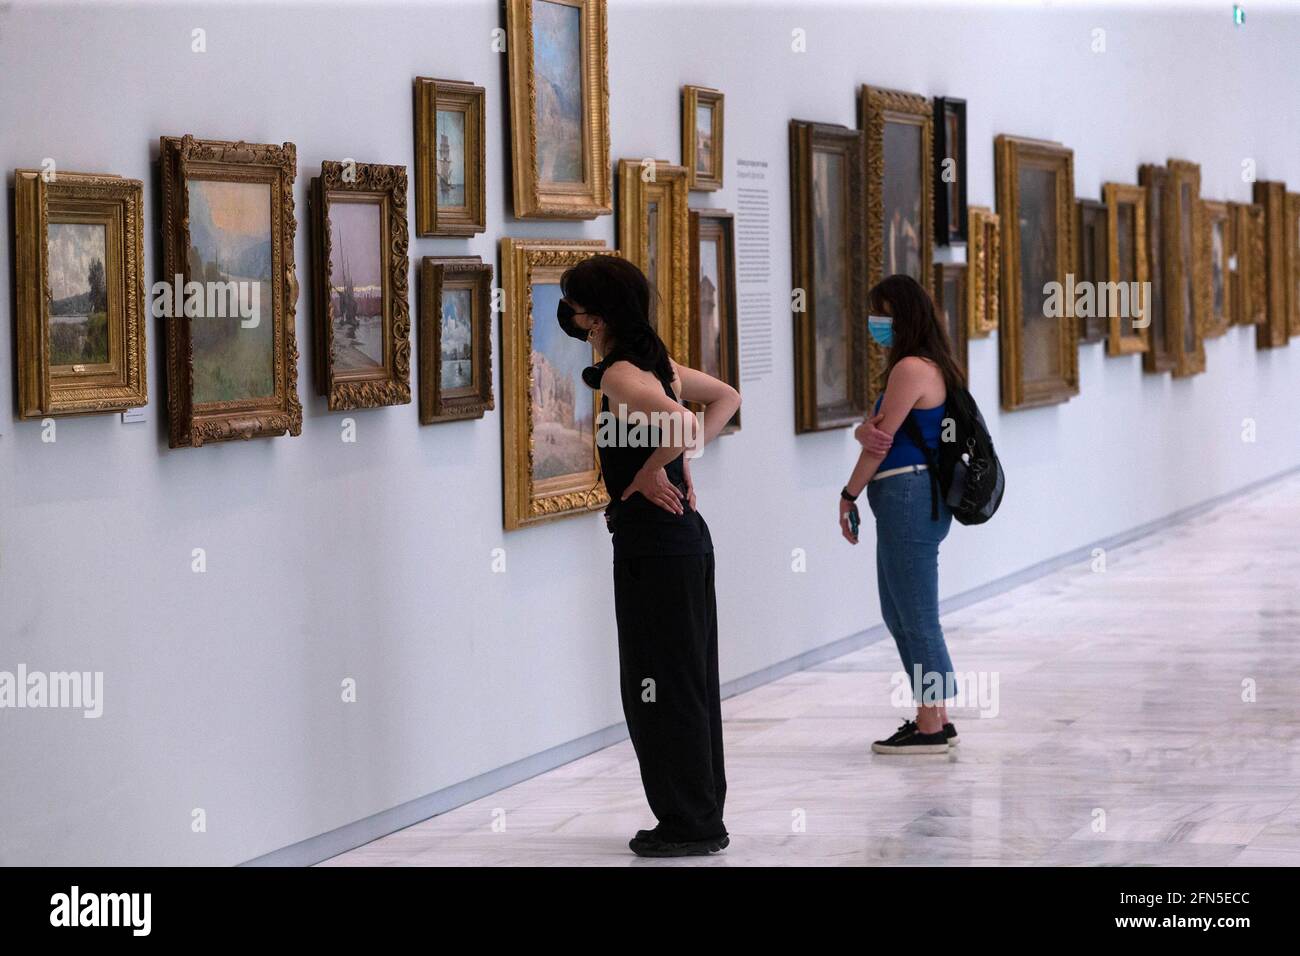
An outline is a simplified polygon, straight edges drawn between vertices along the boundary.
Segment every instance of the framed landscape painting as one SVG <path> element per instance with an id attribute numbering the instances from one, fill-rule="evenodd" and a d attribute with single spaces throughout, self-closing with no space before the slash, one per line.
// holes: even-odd
<path id="1" fill-rule="evenodd" d="M 585 385 L 580 373 L 596 359 L 590 345 L 567 336 L 557 324 L 557 307 L 562 296 L 559 281 L 566 269 L 595 254 L 613 254 L 600 240 L 501 239 L 502 279 L 506 306 L 502 319 L 503 527 L 510 530 L 603 508 L 609 501 L 599 474 L 594 424 L 599 408 L 599 393 Z"/>
<path id="2" fill-rule="evenodd" d="M 1264 244 L 1261 265 L 1264 278 L 1264 319 L 1257 327 L 1257 348 L 1273 348 L 1288 345 L 1290 332 L 1288 294 L 1289 275 L 1287 249 L 1286 191 L 1284 182 L 1257 180 L 1253 186 L 1253 201 L 1263 208 Z"/>
<path id="3" fill-rule="evenodd" d="M 1072 246 L 1074 210 L 1072 151 L 1058 143 L 1001 134 L 995 140 L 996 194 L 1002 225 L 1002 298 L 1004 306 L 999 332 L 1002 407 L 1008 411 L 1063 402 L 1078 392 L 1078 339 L 1072 305 L 1057 291 L 1065 288 L 1067 274 L 1075 267 Z"/>
<path id="4" fill-rule="evenodd" d="M 682 165 L 687 169 L 689 188 L 693 190 L 712 191 L 722 188 L 724 176 L 724 94 L 717 90 L 698 86 L 687 85 L 682 88 Z"/>
<path id="5" fill-rule="evenodd" d="M 652 323 L 674 357 L 686 363 L 690 352 L 691 294 L 689 270 L 689 230 L 687 169 L 663 161 L 623 159 L 618 164 L 618 247 L 621 254 L 642 269 L 657 295 L 652 308 Z"/>
<path id="6" fill-rule="evenodd" d="M 714 209 L 690 210 L 690 282 L 692 294 L 689 365 L 729 384 L 740 391 L 735 263 L 734 219 L 730 212 Z M 738 410 L 721 434 L 739 431 L 740 413 Z"/>
<path id="7" fill-rule="evenodd" d="M 506 0 L 514 213 L 517 218 L 591 219 L 611 212 L 606 25 L 606 0 Z"/>
<path id="8" fill-rule="evenodd" d="M 1227 203 L 1203 200 L 1201 204 L 1203 229 L 1200 234 L 1202 267 L 1206 287 L 1203 293 L 1206 304 L 1204 337 L 1216 337 L 1222 335 L 1232 323 L 1232 278 L 1238 258 L 1235 248 L 1231 211 Z"/>
<path id="9" fill-rule="evenodd" d="M 968 238 L 967 205 L 966 100 L 949 97 L 935 97 L 934 102 L 934 176 L 935 244 L 942 245 L 965 243 Z"/>
<path id="10" fill-rule="evenodd" d="M 1173 272 L 1172 225 L 1169 209 L 1172 204 L 1172 188 L 1168 168 L 1159 165 L 1145 164 L 1139 167 L 1139 183 L 1146 189 L 1146 231 L 1150 296 L 1147 304 L 1149 319 L 1147 349 L 1143 354 L 1143 370 L 1152 373 L 1173 371 L 1176 361 L 1170 343 L 1170 329 L 1177 329 L 1176 277 Z"/>
<path id="11" fill-rule="evenodd" d="M 968 319 L 966 312 L 969 302 L 967 283 L 967 267 L 962 264 L 935 262 L 936 305 L 939 311 L 939 318 L 945 329 L 954 357 L 964 373 L 969 375 L 968 354 Z"/>
<path id="12" fill-rule="evenodd" d="M 410 403 L 410 317 L 408 287 L 407 175 L 405 166 L 326 161 L 311 186 L 316 324 L 316 377 L 318 393 L 324 395 L 331 411 Z"/>
<path id="13" fill-rule="evenodd" d="M 789 123 L 791 186 L 792 275 L 794 288 L 792 302 L 795 367 L 795 433 L 843 427 L 860 421 L 867 410 L 867 353 L 863 191 L 863 133 L 843 126 L 793 120 Z"/>
<path id="14" fill-rule="evenodd" d="M 1173 234 L 1165 253 L 1174 266 L 1171 272 L 1171 298 L 1174 306 L 1170 336 L 1170 347 L 1174 357 L 1173 375 L 1184 378 L 1205 371 L 1205 354 L 1203 338 L 1206 280 L 1202 270 L 1201 235 L 1200 166 L 1194 163 L 1172 159 L 1167 164 L 1170 180 L 1170 200 L 1166 208 Z"/>
<path id="15" fill-rule="evenodd" d="M 1080 283 L 1087 283 L 1092 292 L 1084 292 L 1086 304 L 1091 299 L 1090 315 L 1076 315 L 1080 343 L 1095 343 L 1103 341 L 1106 336 L 1108 316 L 1101 297 L 1101 292 L 1108 266 L 1106 207 L 1103 202 L 1079 198 L 1076 202 L 1076 252 L 1075 281 L 1077 290 Z"/>
<path id="16" fill-rule="evenodd" d="M 494 407 L 491 355 L 491 310 L 492 266 L 475 257 L 423 258 L 420 272 L 419 403 L 421 424 L 479 418 Z"/>
<path id="17" fill-rule="evenodd" d="M 1107 339 L 1107 354 L 1112 357 L 1147 352 L 1153 304 L 1148 294 L 1147 199 L 1145 187 L 1128 184 L 1107 183 L 1102 186 L 1106 209 L 1107 251 L 1106 279 L 1115 292 L 1107 307 L 1109 328 Z"/>
<path id="18" fill-rule="evenodd" d="M 486 229 L 485 188 L 485 93 L 483 88 L 469 83 L 418 77 L 414 83 L 416 216 L 416 235 L 421 236 L 471 236 Z"/>
<path id="19" fill-rule="evenodd" d="M 61 172 L 48 180 L 41 170 L 16 170 L 14 192 L 18 417 L 24 419 L 60 415 L 118 411 L 147 404 L 143 262 L 142 182 L 110 175 Z"/>
<path id="20" fill-rule="evenodd" d="M 290 142 L 280 146 L 197 139 L 189 135 L 161 139 L 163 223 L 163 273 L 169 283 L 177 276 L 200 291 L 202 302 L 187 299 L 184 309 L 174 307 L 166 322 L 169 437 L 171 447 L 197 446 L 227 440 L 301 433 L 302 412 L 297 391 L 297 356 L 294 316 L 298 290 L 294 260 L 296 149 Z"/>

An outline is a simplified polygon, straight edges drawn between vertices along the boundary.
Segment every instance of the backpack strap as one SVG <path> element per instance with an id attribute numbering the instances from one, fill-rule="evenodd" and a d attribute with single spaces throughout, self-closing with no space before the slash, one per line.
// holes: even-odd
<path id="1" fill-rule="evenodd" d="M 930 479 L 931 503 L 931 521 L 939 521 L 938 502 L 939 480 L 938 474 L 937 461 L 925 441 L 919 427 L 913 418 L 910 410 L 901 425 L 904 432 L 917 447 L 925 458 Z"/>

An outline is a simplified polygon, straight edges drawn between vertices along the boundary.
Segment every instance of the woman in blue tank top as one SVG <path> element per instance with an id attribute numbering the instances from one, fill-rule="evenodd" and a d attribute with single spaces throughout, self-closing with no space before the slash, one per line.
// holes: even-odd
<path id="1" fill-rule="evenodd" d="M 871 336 L 888 351 L 885 389 L 868 419 L 854 433 L 864 448 L 840 496 L 840 522 L 843 535 L 852 544 L 857 544 L 855 500 L 865 488 L 875 521 L 877 578 L 883 621 L 895 641 L 917 705 L 916 720 L 907 720 L 892 736 L 872 743 L 873 752 L 884 754 L 945 754 L 959 739 L 946 711 L 946 701 L 955 696 L 955 676 L 940 624 L 938 608 L 938 548 L 951 526 L 952 514 L 940 495 L 935 519 L 927 461 L 941 441 L 948 389 L 965 386 L 964 376 L 953 357 L 951 346 L 928 293 L 911 277 L 894 274 L 876 285 L 869 294 Z M 919 446 L 903 424 L 909 419 L 925 448 Z"/>

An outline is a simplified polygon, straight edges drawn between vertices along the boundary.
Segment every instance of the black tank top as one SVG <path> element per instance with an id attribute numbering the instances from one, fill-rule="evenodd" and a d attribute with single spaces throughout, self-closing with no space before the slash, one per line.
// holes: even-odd
<path id="1" fill-rule="evenodd" d="M 693 555 L 710 554 L 713 549 L 708 527 L 701 515 L 683 502 L 684 514 L 676 515 L 651 502 L 638 492 L 624 501 L 621 497 L 657 446 L 657 431 L 647 426 L 645 430 L 652 440 L 636 448 L 618 441 L 617 419 L 611 416 L 608 396 L 602 396 L 601 422 L 612 422 L 603 429 L 614 441 L 599 441 L 602 429 L 598 427 L 598 451 L 603 479 L 610 498 L 605 514 L 608 528 L 613 534 L 614 557 Z M 665 471 L 670 482 L 685 492 L 684 453 L 665 465 Z M 583 379 L 595 389 L 606 367 L 619 359 L 612 357 L 586 371 Z M 679 401 L 669 385 L 664 385 L 665 392 L 675 402 Z"/>

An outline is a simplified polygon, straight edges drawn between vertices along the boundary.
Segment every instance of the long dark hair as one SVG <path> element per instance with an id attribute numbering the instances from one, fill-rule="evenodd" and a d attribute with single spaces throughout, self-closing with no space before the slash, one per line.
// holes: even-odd
<path id="1" fill-rule="evenodd" d="M 916 356 L 932 360 L 942 373 L 948 390 L 966 386 L 966 378 L 956 361 L 946 328 L 939 320 L 931 296 L 916 280 L 904 274 L 894 274 L 878 282 L 868 293 L 868 306 L 873 314 L 883 314 L 886 303 L 893 317 L 892 344 L 887 360 L 886 377 L 903 357 Z"/>
<path id="2" fill-rule="evenodd" d="M 643 272 L 634 264 L 624 258 L 608 255 L 595 255 L 566 270 L 560 278 L 560 287 L 565 297 L 590 312 L 603 318 L 609 329 L 613 345 L 603 357 L 602 366 L 617 360 L 627 360 L 639 368 L 653 373 L 664 385 L 671 385 L 673 374 L 668 351 L 651 322 L 653 292 Z"/>

